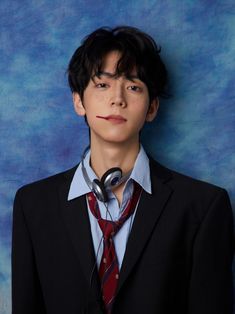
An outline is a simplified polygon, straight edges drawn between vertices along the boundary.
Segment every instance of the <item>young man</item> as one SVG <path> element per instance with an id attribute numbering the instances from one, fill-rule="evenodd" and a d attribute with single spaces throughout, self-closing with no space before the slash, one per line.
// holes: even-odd
<path id="1" fill-rule="evenodd" d="M 228 196 L 224 189 L 188 177 L 166 168 L 147 155 L 138 139 L 144 123 L 154 120 L 159 104 L 158 98 L 164 91 L 166 80 L 166 69 L 159 56 L 159 50 L 150 36 L 130 26 L 111 29 L 99 29 L 87 37 L 73 55 L 68 68 L 69 81 L 73 94 L 73 100 L 76 113 L 86 119 L 90 132 L 90 146 L 79 165 L 68 171 L 23 187 L 17 192 L 14 207 L 12 252 L 12 286 L 13 314 L 78 314 L 82 313 L 135 314 L 173 314 L 232 314 L 232 261 L 234 249 L 233 223 L 232 212 Z"/>

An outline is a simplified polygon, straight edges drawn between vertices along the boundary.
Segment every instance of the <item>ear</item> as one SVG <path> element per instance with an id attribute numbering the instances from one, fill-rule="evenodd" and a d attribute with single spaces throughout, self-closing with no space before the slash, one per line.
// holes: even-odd
<path id="1" fill-rule="evenodd" d="M 83 116 L 86 114 L 85 108 L 84 107 L 82 103 L 81 97 L 80 96 L 77 92 L 73 92 L 73 102 L 75 111 L 78 115 Z"/>
<path id="2" fill-rule="evenodd" d="M 157 98 L 155 99 L 150 103 L 146 117 L 146 121 L 149 122 L 153 121 L 157 114 L 157 113 L 159 106 L 159 99 Z"/>

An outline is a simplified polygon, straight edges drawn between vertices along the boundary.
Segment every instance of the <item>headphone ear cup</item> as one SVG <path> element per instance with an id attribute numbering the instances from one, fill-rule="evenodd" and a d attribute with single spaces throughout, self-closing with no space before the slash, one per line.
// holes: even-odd
<path id="1" fill-rule="evenodd" d="M 99 200 L 102 202 L 107 202 L 108 198 L 108 195 L 103 184 L 98 179 L 94 179 L 92 183 L 93 191 L 98 199 Z"/>
<path id="2" fill-rule="evenodd" d="M 121 169 L 117 167 L 113 167 L 105 172 L 102 177 L 100 181 L 104 187 L 105 188 L 110 188 L 118 184 L 118 183 L 122 177 L 122 171 Z"/>

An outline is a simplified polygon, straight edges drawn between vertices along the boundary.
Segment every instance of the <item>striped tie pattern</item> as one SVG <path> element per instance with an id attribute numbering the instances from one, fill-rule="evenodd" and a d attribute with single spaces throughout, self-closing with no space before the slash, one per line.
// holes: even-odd
<path id="1" fill-rule="evenodd" d="M 99 271 L 99 275 L 101 283 L 101 287 L 103 298 L 104 303 L 107 314 L 111 314 L 119 277 L 119 271 L 118 262 L 115 250 L 113 239 L 115 235 L 120 229 L 124 223 L 133 213 L 136 207 L 142 189 L 139 184 L 134 181 L 134 189 L 133 194 L 124 210 L 121 216 L 117 221 L 113 221 L 102 219 L 101 216 L 97 200 L 93 192 L 88 193 L 87 196 L 90 210 L 97 220 L 103 234 L 103 252 L 100 265 Z"/>

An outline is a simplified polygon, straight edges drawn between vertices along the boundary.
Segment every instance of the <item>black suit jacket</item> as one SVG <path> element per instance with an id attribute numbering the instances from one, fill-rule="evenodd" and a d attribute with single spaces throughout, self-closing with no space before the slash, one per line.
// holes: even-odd
<path id="1" fill-rule="evenodd" d="M 232 210 L 227 193 L 224 189 L 188 177 L 168 169 L 150 158 L 150 164 L 152 188 L 152 195 L 143 191 L 128 242 L 121 270 L 113 312 L 115 314 L 232 314 L 233 301 L 232 294 L 232 262 L 234 250 L 234 242 Z M 68 171 L 28 185 L 22 188 L 17 192 L 14 205 L 12 249 L 12 314 L 60 314 L 103 313 L 100 291 L 85 196 L 67 202 L 67 197 L 71 181 L 76 167 Z"/>

